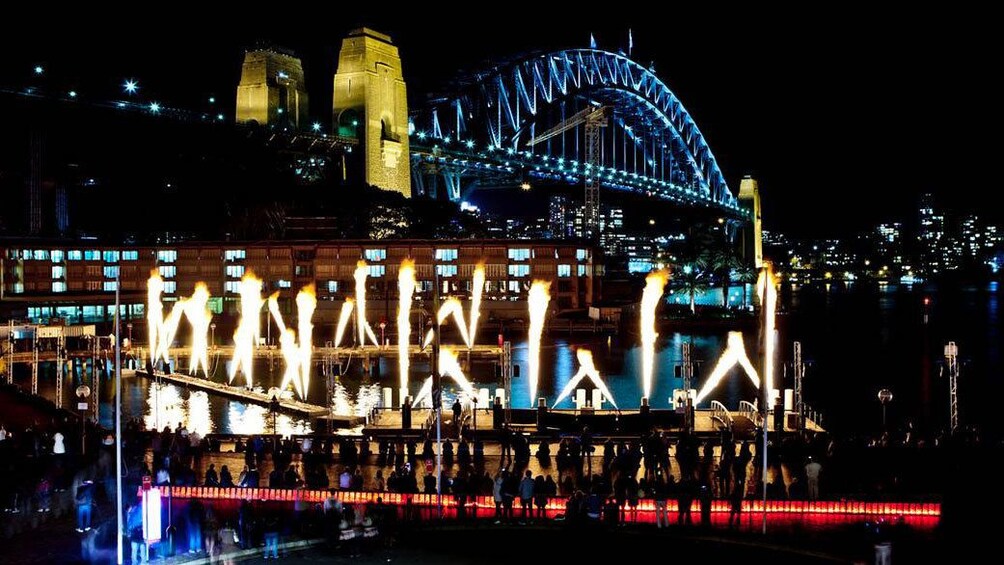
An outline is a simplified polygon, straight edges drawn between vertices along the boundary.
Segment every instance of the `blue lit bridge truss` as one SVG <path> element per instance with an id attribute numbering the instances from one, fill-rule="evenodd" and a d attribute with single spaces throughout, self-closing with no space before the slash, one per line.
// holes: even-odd
<path id="1" fill-rule="evenodd" d="M 572 49 L 525 56 L 463 78 L 449 94 L 435 99 L 411 115 L 411 139 L 414 185 L 420 193 L 435 192 L 441 181 L 451 200 L 461 200 L 472 187 L 543 179 L 581 185 L 587 175 L 597 175 L 605 188 L 629 191 L 688 204 L 742 214 L 707 143 L 690 114 L 654 72 L 621 54 L 594 49 Z M 552 130 L 589 105 L 609 107 L 612 119 L 602 133 L 601 164 L 595 173 L 585 162 L 582 125 L 573 127 L 540 143 L 531 143 L 538 135 Z"/>

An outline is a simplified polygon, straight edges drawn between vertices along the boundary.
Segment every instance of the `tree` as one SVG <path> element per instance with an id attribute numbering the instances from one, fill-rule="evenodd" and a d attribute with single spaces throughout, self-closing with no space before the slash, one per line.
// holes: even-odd
<path id="1" fill-rule="evenodd" d="M 735 278 L 737 282 L 741 283 L 743 291 L 743 307 L 747 307 L 747 284 L 755 283 L 758 273 L 752 264 L 740 262 L 735 271 Z"/>
<path id="2" fill-rule="evenodd" d="M 709 251 L 708 261 L 715 276 L 722 288 L 723 294 L 723 307 L 728 308 L 728 294 L 731 284 L 732 270 L 740 267 L 740 263 L 733 247 L 728 241 L 723 241 Z"/>
<path id="3" fill-rule="evenodd" d="M 691 313 L 696 315 L 696 294 L 706 291 L 708 287 L 706 279 L 706 264 L 702 259 L 696 262 L 687 264 L 678 269 L 674 269 L 673 283 L 679 290 L 688 294 Z"/>

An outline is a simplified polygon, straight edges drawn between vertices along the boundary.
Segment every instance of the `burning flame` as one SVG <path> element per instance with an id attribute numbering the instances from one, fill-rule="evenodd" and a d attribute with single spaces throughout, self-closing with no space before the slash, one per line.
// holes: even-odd
<path id="1" fill-rule="evenodd" d="M 158 330 L 157 358 L 162 359 L 166 362 L 170 362 L 170 348 L 174 341 L 182 318 L 185 313 L 187 306 L 187 299 L 179 299 L 172 308 L 169 314 L 164 320 Z"/>
<path id="2" fill-rule="evenodd" d="M 357 332 L 358 342 L 360 346 L 365 345 L 367 336 L 369 336 L 373 343 L 378 346 L 381 345 L 375 335 L 366 318 L 365 312 L 366 300 L 366 279 L 368 276 L 368 267 L 365 261 L 359 260 L 354 273 L 356 302 L 357 312 Z"/>
<path id="3" fill-rule="evenodd" d="M 352 314 L 355 307 L 355 301 L 351 298 L 346 298 L 342 305 L 336 328 L 334 343 L 334 347 L 339 347 Z"/>
<path id="4" fill-rule="evenodd" d="M 468 347 L 472 348 L 476 342 L 477 327 L 480 315 L 480 309 L 483 291 L 484 292 L 486 275 L 484 262 L 479 262 L 475 268 L 472 280 L 472 292 L 471 305 L 468 335 L 469 336 Z"/>
<path id="5" fill-rule="evenodd" d="M 164 283 L 157 270 L 153 270 L 148 280 L 148 292 L 147 311 L 146 315 L 147 321 L 148 341 L 150 361 L 153 365 L 158 361 L 159 338 L 158 333 L 160 328 L 163 323 L 163 307 L 161 301 L 161 297 L 164 287 Z"/>
<path id="6" fill-rule="evenodd" d="M 528 365 L 530 402 L 531 406 L 535 405 L 540 368 L 540 354 L 542 334 L 548 306 L 550 299 L 549 290 L 550 282 L 537 280 L 532 283 L 528 296 L 528 304 L 530 321 L 529 328 L 529 343 L 530 353 Z"/>
<path id="7" fill-rule="evenodd" d="M 658 335 L 656 328 L 656 309 L 662 297 L 668 277 L 667 271 L 656 271 L 649 274 L 646 278 L 646 285 L 642 295 L 640 319 L 640 328 L 642 351 L 642 371 L 644 395 L 647 399 L 651 397 L 654 374 L 655 347 Z"/>
<path id="8" fill-rule="evenodd" d="M 398 275 L 399 303 L 397 318 L 400 395 L 402 403 L 407 393 L 408 385 L 409 362 L 410 318 L 411 305 L 416 286 L 414 261 L 405 258 L 401 264 Z"/>
<path id="9" fill-rule="evenodd" d="M 465 376 L 459 363 L 457 353 L 450 346 L 445 346 L 441 348 L 438 360 L 439 370 L 441 376 L 450 376 L 470 398 L 476 397 L 476 392 L 473 386 Z"/>
<path id="10" fill-rule="evenodd" d="M 588 376 L 592 382 L 601 392 L 604 397 L 616 408 L 617 406 L 608 388 L 602 380 L 600 375 L 593 362 L 593 355 L 589 349 L 579 348 L 576 352 L 576 356 L 580 366 L 578 371 L 566 385 L 557 399 L 554 404 L 554 408 L 563 400 L 569 396 L 579 382 Z"/>
<path id="11" fill-rule="evenodd" d="M 317 305 L 315 286 L 311 284 L 300 290 L 296 298 L 298 314 L 299 348 L 300 376 L 302 391 L 301 397 L 305 400 L 309 390 L 312 353 L 312 317 Z"/>
<path id="12" fill-rule="evenodd" d="M 764 380 L 769 401 L 773 402 L 775 395 L 774 376 L 775 326 L 775 316 L 777 297 L 776 283 L 768 262 L 760 273 L 757 284 L 758 297 L 763 308 L 765 344 L 764 359 Z"/>
<path id="13" fill-rule="evenodd" d="M 298 314 L 298 321 L 299 343 L 297 343 L 297 332 L 286 326 L 278 306 L 278 292 L 271 295 L 268 300 L 268 308 L 278 327 L 280 348 L 286 367 L 282 383 L 279 388 L 284 390 L 288 384 L 292 384 L 297 393 L 302 399 L 306 399 L 309 390 L 309 386 L 312 352 L 312 317 L 316 307 L 316 297 L 314 285 L 308 285 L 299 292 L 296 299 Z"/>
<path id="14" fill-rule="evenodd" d="M 211 313 L 207 307 L 210 296 L 206 283 L 198 282 L 192 296 L 185 305 L 185 314 L 192 327 L 189 373 L 195 375 L 200 367 L 207 378 L 209 377 L 208 348 L 208 334 L 212 317 Z"/>
<path id="15" fill-rule="evenodd" d="M 440 376 L 449 376 L 461 389 L 464 395 L 470 398 L 476 397 L 477 393 L 471 382 L 465 377 L 459 364 L 457 352 L 451 346 L 442 346 L 438 361 L 438 368 Z M 432 377 L 427 377 L 414 399 L 414 405 L 419 405 L 421 403 L 432 406 L 432 393 L 433 381 Z"/>
<path id="16" fill-rule="evenodd" d="M 755 369 L 748 358 L 741 332 L 733 331 L 728 334 L 726 348 L 708 379 L 695 398 L 694 404 L 699 403 L 716 387 L 728 371 L 732 369 L 736 364 L 740 365 L 756 387 L 760 388 L 760 379 Z"/>
<path id="17" fill-rule="evenodd" d="M 459 299 L 455 297 L 448 297 L 441 306 L 437 314 L 437 323 L 441 325 L 452 315 L 456 323 L 462 339 L 469 348 L 472 346 L 466 323 L 464 317 L 462 305 Z M 434 330 L 430 329 L 426 334 L 423 347 L 427 346 L 432 342 L 434 335 Z"/>
<path id="18" fill-rule="evenodd" d="M 259 313 L 264 303 L 261 295 L 262 289 L 262 282 L 249 270 L 241 280 L 239 287 L 241 310 L 241 317 L 234 335 L 234 352 L 229 374 L 229 382 L 232 383 L 238 371 L 243 371 L 247 387 L 251 388 L 253 384 L 253 370 L 254 352 L 260 338 L 260 322 Z"/>

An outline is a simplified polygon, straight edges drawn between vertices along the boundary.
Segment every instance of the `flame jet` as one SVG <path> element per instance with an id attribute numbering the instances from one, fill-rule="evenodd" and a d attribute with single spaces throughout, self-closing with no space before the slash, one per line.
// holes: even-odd
<path id="1" fill-rule="evenodd" d="M 529 343 L 530 355 L 528 363 L 530 404 L 532 406 L 536 405 L 537 388 L 539 380 L 541 339 L 548 306 L 550 299 L 549 290 L 550 282 L 537 280 L 532 283 L 528 296 L 529 318 Z"/>
<path id="2" fill-rule="evenodd" d="M 157 359 L 163 359 L 166 363 L 170 363 L 170 348 L 175 338 L 182 319 L 187 307 L 188 299 L 179 299 L 174 305 L 168 315 L 164 320 L 158 330 Z"/>
<path id="3" fill-rule="evenodd" d="M 763 307 L 765 344 L 764 351 L 764 372 L 763 379 L 767 390 L 768 398 L 772 403 L 776 393 L 774 385 L 775 320 L 775 316 L 777 297 L 777 289 L 774 276 L 768 263 L 758 276 L 757 289 L 758 297 Z"/>
<path id="4" fill-rule="evenodd" d="M 365 345 L 367 335 L 376 346 L 381 346 L 366 318 L 365 312 L 366 302 L 366 279 L 368 276 L 368 267 L 365 261 L 359 260 L 354 272 L 356 308 L 357 312 L 357 332 L 358 342 L 360 346 Z"/>
<path id="5" fill-rule="evenodd" d="M 666 271 L 656 271 L 649 274 L 646 278 L 646 284 L 642 296 L 640 318 L 640 330 L 642 350 L 642 372 L 644 396 L 651 399 L 652 387 L 654 378 L 655 350 L 658 334 L 656 330 L 656 309 L 661 300 L 668 277 Z"/>
<path id="6" fill-rule="evenodd" d="M 229 382 L 232 383 L 238 371 L 243 371 L 247 387 L 251 388 L 253 384 L 253 371 L 254 351 L 260 338 L 260 321 L 259 314 L 265 302 L 261 296 L 262 288 L 262 281 L 256 277 L 252 272 L 248 271 L 241 280 L 239 290 L 241 309 L 241 317 L 234 335 L 234 352 L 229 373 Z"/>
<path id="7" fill-rule="evenodd" d="M 461 301 L 455 297 L 448 297 L 441 306 L 437 314 L 437 323 L 441 325 L 452 315 L 464 342 L 470 349 L 471 342 L 464 316 Z M 430 345 L 434 337 L 434 332 L 431 328 L 426 334 L 423 347 Z"/>
<path id="8" fill-rule="evenodd" d="M 198 282 L 192 295 L 185 305 L 185 314 L 192 327 L 189 373 L 195 375 L 200 367 L 207 379 L 209 366 L 208 359 L 208 336 L 212 315 L 207 306 L 210 296 L 206 283 Z"/>
<path id="9" fill-rule="evenodd" d="M 317 303 L 315 286 L 311 283 L 299 291 L 296 300 L 298 315 L 299 346 L 300 378 L 302 390 L 302 397 L 305 401 L 309 390 L 310 373 L 312 366 L 312 319 Z"/>
<path id="10" fill-rule="evenodd" d="M 601 392 L 604 397 L 616 408 L 617 406 L 608 388 L 602 380 L 600 375 L 593 362 L 593 355 L 589 349 L 579 348 L 576 352 L 576 356 L 580 366 L 579 370 L 566 385 L 552 407 L 552 409 L 569 396 L 579 382 L 587 376 Z"/>
<path id="11" fill-rule="evenodd" d="M 736 365 L 740 365 L 756 387 L 760 388 L 760 379 L 757 372 L 751 363 L 746 352 L 742 334 L 734 331 L 728 334 L 726 348 L 708 379 L 695 398 L 695 404 L 700 403 L 719 383 L 728 371 Z"/>
<path id="12" fill-rule="evenodd" d="M 333 346 L 335 347 L 339 347 L 352 315 L 355 308 L 355 301 L 351 298 L 346 298 L 342 305 L 336 328 Z"/>
<path id="13" fill-rule="evenodd" d="M 399 382 L 400 399 L 402 403 L 407 395 L 409 374 L 409 343 L 411 330 L 410 321 L 410 314 L 413 297 L 416 287 L 414 261 L 406 258 L 401 264 L 398 274 L 399 303 L 397 317 L 398 342 Z"/>
<path id="14" fill-rule="evenodd" d="M 286 367 L 280 389 L 284 389 L 288 384 L 292 384 L 300 398 L 305 400 L 309 392 L 310 372 L 312 361 L 312 317 L 316 307 L 316 295 L 314 285 L 308 285 L 299 292 L 296 299 L 298 322 L 299 342 L 297 342 L 297 332 L 286 326 L 278 306 L 278 291 L 268 298 L 268 308 L 278 328 L 280 336 L 280 347 Z"/>
<path id="15" fill-rule="evenodd" d="M 482 297 L 485 286 L 486 275 L 484 261 L 477 263 L 474 271 L 472 281 L 472 290 L 471 305 L 467 345 L 470 350 L 476 343 L 477 327 L 480 315 L 480 309 Z"/>
<path id="16" fill-rule="evenodd" d="M 450 376 L 454 381 L 468 397 L 472 398 L 476 396 L 476 391 L 473 386 L 463 373 L 458 360 L 458 354 L 451 346 L 444 346 L 441 348 L 438 366 L 440 376 Z M 432 377 L 427 377 L 418 393 L 414 398 L 414 404 L 417 405 L 422 402 L 427 402 L 431 404 L 432 396 Z"/>
<path id="17" fill-rule="evenodd" d="M 161 296 L 164 289 L 164 283 L 157 270 L 153 270 L 148 280 L 147 287 L 147 292 L 148 296 L 146 317 L 147 321 L 148 342 L 150 361 L 153 365 L 157 362 L 159 349 L 159 337 L 158 332 L 163 323 L 163 306 L 161 300 Z"/>

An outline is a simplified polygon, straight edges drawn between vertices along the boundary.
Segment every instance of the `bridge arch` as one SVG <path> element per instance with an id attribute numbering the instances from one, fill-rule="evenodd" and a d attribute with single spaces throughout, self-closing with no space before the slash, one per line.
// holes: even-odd
<path id="1" fill-rule="evenodd" d="M 737 211 L 737 203 L 702 132 L 677 97 L 652 70 L 621 54 L 595 49 L 572 49 L 527 55 L 460 78 L 450 92 L 434 99 L 411 116 L 413 130 L 412 143 L 419 148 L 435 146 L 440 161 L 444 154 L 455 159 L 470 154 L 466 167 L 493 167 L 478 156 L 496 154 L 505 165 L 495 164 L 497 169 L 513 171 L 513 160 L 531 164 L 530 172 L 571 181 L 584 175 L 583 144 L 577 128 L 545 142 L 546 146 L 528 143 L 538 135 L 590 105 L 612 108 L 610 126 L 604 131 L 600 182 L 611 188 L 641 191 L 657 196 Z"/>

